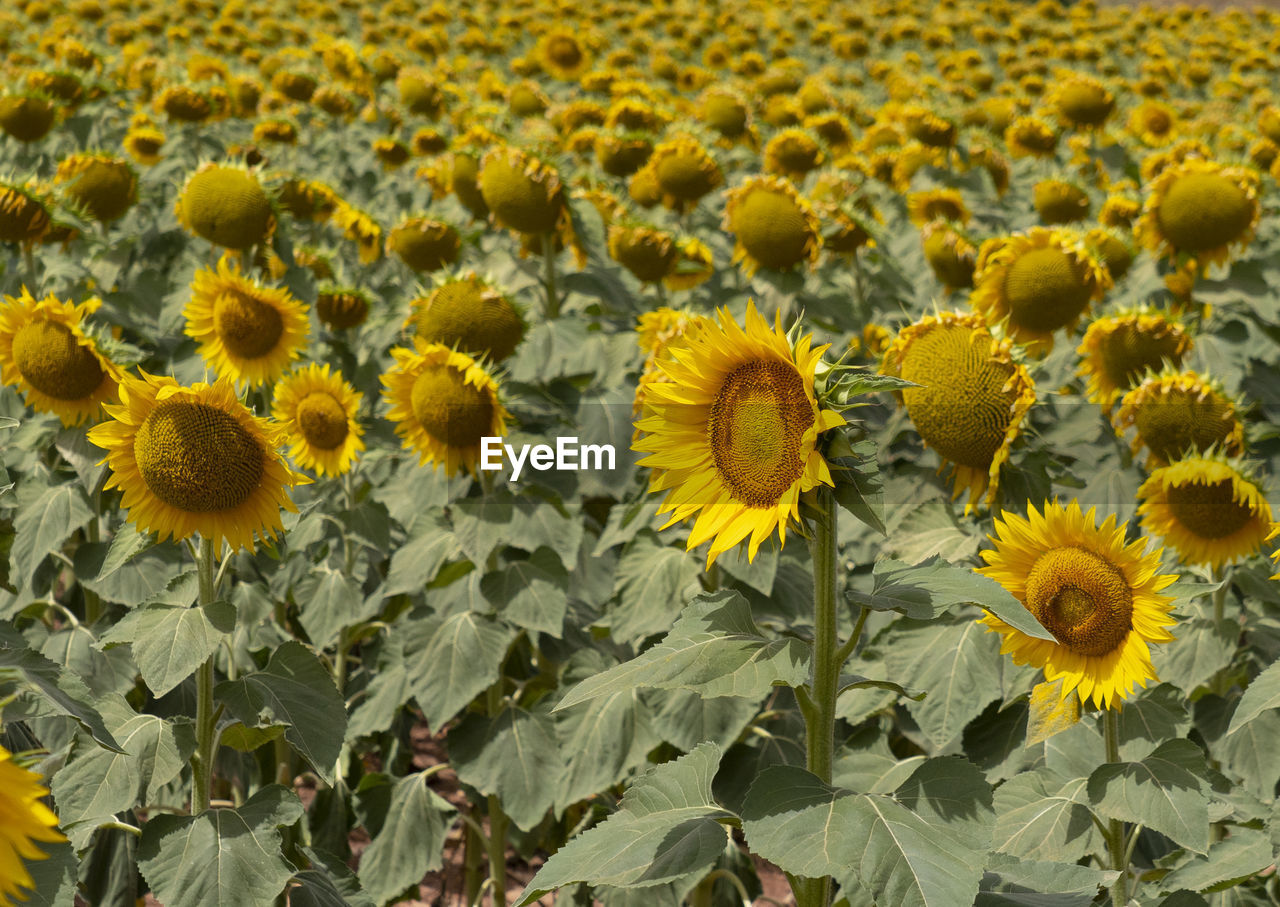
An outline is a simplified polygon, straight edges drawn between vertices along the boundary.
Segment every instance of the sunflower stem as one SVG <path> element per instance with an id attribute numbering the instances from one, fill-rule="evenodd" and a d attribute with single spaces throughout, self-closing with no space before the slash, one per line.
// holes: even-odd
<path id="1" fill-rule="evenodd" d="M 213 695 L 214 677 L 214 655 L 210 656 L 197 670 L 196 679 L 197 688 L 196 749 L 191 758 L 192 778 L 191 815 L 198 815 L 210 808 L 212 771 L 215 743 L 215 724 Z M 213 541 L 202 536 L 197 559 L 200 607 L 213 603 L 215 595 L 214 568 L 215 554 Z"/>
<path id="2" fill-rule="evenodd" d="M 1225 603 L 1230 584 L 1228 580 L 1228 572 L 1225 566 L 1214 567 L 1212 577 L 1214 582 L 1222 585 L 1212 593 L 1215 626 L 1222 623 L 1225 618 Z"/>
<path id="3" fill-rule="evenodd" d="M 1126 845 L 1124 822 L 1113 819 L 1108 821 L 1107 843 L 1113 869 L 1120 872 L 1111 889 L 1113 907 L 1124 907 L 1128 902 L 1128 868 L 1129 854 Z M 1104 739 L 1107 763 L 1117 763 L 1121 761 L 1119 749 L 1119 730 L 1118 711 L 1108 708 L 1104 713 Z"/>
<path id="4" fill-rule="evenodd" d="M 545 316 L 547 320 L 552 320 L 558 317 L 560 303 L 557 291 L 556 280 L 554 237 L 552 233 L 543 233 L 541 237 L 542 250 L 544 259 L 544 284 L 546 295 L 546 301 Z"/>
<path id="5" fill-rule="evenodd" d="M 32 294 L 38 296 L 39 285 L 37 267 L 36 261 L 33 249 L 33 244 L 29 242 L 24 242 L 22 246 L 23 255 L 28 284 L 28 288 Z"/>

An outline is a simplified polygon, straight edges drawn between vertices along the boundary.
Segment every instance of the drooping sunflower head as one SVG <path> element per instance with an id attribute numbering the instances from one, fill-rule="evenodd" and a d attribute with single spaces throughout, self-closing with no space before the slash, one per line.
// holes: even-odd
<path id="1" fill-rule="evenodd" d="M 152 126 L 143 125 L 131 127 L 122 141 L 122 146 L 134 161 L 145 166 L 149 166 L 159 163 L 162 158 L 160 152 L 166 140 L 165 134 L 160 130 Z"/>
<path id="2" fill-rule="evenodd" d="M 948 291 L 972 287 L 976 262 L 977 248 L 948 221 L 937 220 L 925 224 L 921 230 L 924 257 L 938 280 Z"/>
<path id="3" fill-rule="evenodd" d="M 676 241 L 677 259 L 673 268 L 663 281 L 664 286 L 669 290 L 684 290 L 691 289 L 710 279 L 715 271 L 714 257 L 710 247 L 695 237 L 682 237 Z"/>
<path id="4" fill-rule="evenodd" d="M 117 388 L 122 371 L 99 351 L 96 344 L 85 332 L 85 317 L 101 306 L 101 300 L 93 298 L 78 304 L 51 295 L 37 301 L 24 286 L 20 297 L 5 296 L 0 308 L 0 381 L 21 390 L 28 405 L 37 410 L 57 415 L 65 427 L 100 419 L 103 404 L 117 400 Z"/>
<path id="5" fill-rule="evenodd" d="M 957 127 L 955 123 L 938 115 L 925 107 L 912 104 L 903 109 L 902 117 L 905 130 L 909 136 L 927 146 L 935 148 L 948 148 L 955 144 L 958 133 Z"/>
<path id="6" fill-rule="evenodd" d="M 243 167 L 205 163 L 186 180 L 175 207 L 179 221 L 188 231 L 222 247 L 233 250 L 243 250 L 264 242 L 271 236 L 276 223 L 271 202 L 255 175 Z"/>
<path id="7" fill-rule="evenodd" d="M 1246 168 L 1225 166 L 1211 161 L 1190 158 L 1167 168 L 1150 185 L 1142 216 L 1135 229 L 1139 240 L 1157 254 L 1173 259 L 1184 254 L 1192 256 L 1202 263 L 1225 263 L 1233 252 L 1243 248 L 1251 241 L 1260 216 L 1257 173 Z"/>
<path id="8" fill-rule="evenodd" d="M 1097 318 L 1091 322 L 1077 351 L 1082 358 L 1077 374 L 1089 376 L 1088 398 L 1110 411 L 1117 399 L 1140 382 L 1149 371 L 1158 373 L 1166 367 L 1178 368 L 1193 344 L 1191 337 L 1178 321 L 1152 310 L 1137 309 Z"/>
<path id="9" fill-rule="evenodd" d="M 921 385 L 902 390 L 902 401 L 921 439 L 955 469 L 953 499 L 967 492 L 966 513 L 980 506 L 990 506 L 998 492 L 999 472 L 1020 432 L 1022 421 L 1035 399 L 1035 387 L 1025 367 L 1012 359 L 1010 341 L 996 341 L 979 315 L 947 312 L 924 318 L 902 330 L 883 358 L 882 371 Z"/>
<path id="10" fill-rule="evenodd" d="M 988 612 L 980 621 L 1002 637 L 1001 650 L 1019 664 L 1043 668 L 1047 682 L 1062 680 L 1062 696 L 1076 691 L 1080 699 L 1108 709 L 1157 677 L 1150 659 L 1149 644 L 1172 641 L 1171 597 L 1158 594 L 1178 578 L 1174 575 L 1160 575 L 1161 550 L 1145 553 L 1147 538 L 1125 545 L 1127 523 L 1117 527 L 1114 514 L 1097 526 L 1094 508 L 1083 514 L 1077 499 L 1064 508 L 1056 501 L 1043 507 L 1043 513 L 1029 505 L 1029 519 L 1006 511 L 995 522 L 994 548 L 980 552 L 987 565 L 976 571 L 995 580 L 1021 602 L 1054 639 L 1044 640 L 1026 635 Z"/>
<path id="11" fill-rule="evenodd" d="M 1102 83 L 1093 77 L 1081 74 L 1074 74 L 1057 82 L 1050 98 L 1061 124 L 1077 129 L 1095 129 L 1102 126 L 1115 109 L 1115 97 Z"/>
<path id="12" fill-rule="evenodd" d="M 386 242 L 387 255 L 395 253 L 404 263 L 418 273 L 431 272 L 456 262 L 461 249 L 461 237 L 453 226 L 435 219 L 423 217 L 405 219 L 389 232 Z"/>
<path id="13" fill-rule="evenodd" d="M 1220 450 L 1229 455 L 1237 455 L 1243 450 L 1243 428 L 1234 404 L 1217 383 L 1192 371 L 1180 372 L 1166 370 L 1158 375 L 1151 375 L 1125 394 L 1115 418 L 1117 432 L 1122 433 L 1131 426 L 1137 430 L 1131 446 L 1135 455 L 1144 445 L 1149 451 L 1147 469 L 1154 469 L 1179 459 L 1189 452 L 1205 452 L 1211 449 Z"/>
<path id="14" fill-rule="evenodd" d="M 820 485 L 833 485 L 829 469 L 818 447 L 818 435 L 845 422 L 840 414 L 820 407 L 814 389 L 814 372 L 826 346 L 811 348 L 811 336 L 805 336 L 793 347 L 777 320 L 772 331 L 752 304 L 748 305 L 745 331 L 724 308 L 717 324 L 709 320 L 696 332 L 687 332 L 657 365 L 670 381 L 647 384 L 643 417 L 636 425 L 643 436 L 632 448 L 648 455 L 639 464 L 653 469 L 650 490 L 667 492 L 659 512 L 672 514 L 667 525 L 698 515 L 686 547 L 691 550 L 709 540 L 708 565 L 727 550 L 747 539 L 749 560 L 776 528 L 783 542 L 787 526 L 798 517 L 799 494 Z"/>
<path id="15" fill-rule="evenodd" d="M 137 176 L 132 167 L 122 159 L 103 154 L 78 153 L 71 155 L 59 163 L 55 179 L 59 183 L 65 184 L 64 192 L 73 205 L 81 209 L 93 219 L 103 223 L 109 223 L 122 217 L 137 200 Z"/>
<path id="16" fill-rule="evenodd" d="M 575 81 L 591 66 L 591 53 L 579 34 L 571 29 L 558 27 L 550 30 L 543 34 L 538 43 L 535 55 L 544 72 L 563 81 Z"/>
<path id="17" fill-rule="evenodd" d="M 723 228 L 735 236 L 734 264 L 739 263 L 748 274 L 753 274 L 759 267 L 771 270 L 787 270 L 807 262 L 812 265 L 817 262 L 822 246 L 821 222 L 810 203 L 786 180 L 772 176 L 750 177 L 728 193 Z"/>
<path id="18" fill-rule="evenodd" d="M 974 280 L 975 288 L 970 300 L 973 307 L 985 316 L 989 325 L 1004 323 L 1010 336 L 1036 350 L 1051 348 L 1055 330 L 1072 327 L 1093 301 L 1100 299 L 1113 283 L 1105 268 L 1088 250 L 1078 235 L 1067 230 L 1036 227 L 1025 233 L 985 241 L 980 248 Z"/>
<path id="19" fill-rule="evenodd" d="M 802 181 L 804 176 L 824 163 L 826 156 L 820 145 L 806 130 L 799 128 L 789 128 L 777 132 L 764 146 L 764 172 Z"/>
<path id="20" fill-rule="evenodd" d="M 462 468 L 475 475 L 483 438 L 504 436 L 509 415 L 499 400 L 497 383 L 484 368 L 471 357 L 439 343 L 431 343 L 415 336 L 413 349 L 398 347 L 390 351 L 397 365 L 381 377 L 384 397 L 391 407 L 386 417 L 393 422 L 405 448 L 418 452 L 420 463 L 444 468 L 447 475 L 453 478 Z"/>
<path id="21" fill-rule="evenodd" d="M 312 363 L 289 374 L 275 384 L 272 415 L 282 428 L 290 444 L 289 455 L 299 467 L 325 475 L 336 476 L 347 472 L 360 451 L 365 449 L 357 413 L 362 396 L 337 372 L 331 373 L 328 365 Z"/>
<path id="22" fill-rule="evenodd" d="M 717 86 L 706 90 L 700 99 L 697 114 L 699 119 L 717 133 L 724 139 L 731 140 L 739 139 L 747 133 L 751 124 L 750 108 L 746 102 L 737 92 L 722 86 Z"/>
<path id="23" fill-rule="evenodd" d="M 285 440 L 278 425 L 254 415 L 238 400 L 234 384 L 225 376 L 216 382 L 181 386 L 175 379 L 142 374 L 140 379 L 126 376 L 120 386 L 120 405 L 106 407 L 111 419 L 88 431 L 89 441 L 104 450 L 111 475 L 104 487 L 121 489 L 129 519 L 143 532 L 156 532 L 161 539 L 183 540 L 197 533 L 220 549 L 224 540 L 235 550 L 242 546 L 253 549 L 256 538 L 264 539 L 283 533 L 280 509 L 296 510 L 285 488 L 308 481 L 287 466 L 277 449 Z"/>
<path id="24" fill-rule="evenodd" d="M 523 338 L 526 326 L 522 314 L 511 301 L 488 282 L 475 273 L 439 283 L 427 296 L 414 299 L 406 327 L 412 327 L 420 340 L 444 345 L 478 357 L 483 355 L 491 362 L 500 362 L 510 356 Z"/>
<path id="25" fill-rule="evenodd" d="M 1184 563 L 1206 565 L 1215 569 L 1257 551 L 1271 530 L 1271 509 L 1263 491 L 1238 462 L 1216 451 L 1186 456 L 1154 471 L 1138 490 L 1139 514 L 1144 531 L 1161 537 L 1176 550 Z"/>
<path id="26" fill-rule="evenodd" d="M 612 224 L 608 230 L 608 251 L 611 258 L 623 266 L 642 283 L 655 283 L 665 280 L 680 259 L 674 236 L 653 226 L 637 223 Z"/>
<path id="27" fill-rule="evenodd" d="M 333 330 L 342 330 L 358 326 L 366 320 L 371 306 L 371 298 L 366 292 L 357 288 L 339 286 L 331 283 L 325 283 L 318 288 L 316 307 L 317 315 L 321 322 Z"/>
<path id="28" fill-rule="evenodd" d="M 1051 157 L 1057 148 L 1058 138 L 1057 134 L 1049 124 L 1036 117 L 1024 116 L 1016 119 L 1005 128 L 1004 136 L 1011 157 Z"/>
<path id="29" fill-rule="evenodd" d="M 20 142 L 29 143 L 38 141 L 47 135 L 57 120 L 57 107 L 51 98 L 39 92 L 11 93 L 0 97 L 0 130 Z"/>
<path id="30" fill-rule="evenodd" d="M 0 873 L 0 897 L 13 904 L 27 900 L 22 889 L 36 889 L 36 883 L 23 862 L 42 860 L 50 856 L 36 844 L 64 842 L 66 837 L 58 830 L 58 818 L 42 801 L 50 792 L 42 782 L 41 776 L 18 764 L 8 750 L 0 745 L 0 814 L 6 819 L 0 827 L 0 864 L 5 868 Z"/>
<path id="31" fill-rule="evenodd" d="M 909 193 L 907 197 L 907 211 L 911 222 L 919 226 L 935 221 L 947 221 L 962 225 L 967 224 L 971 214 L 960 193 L 956 189 L 942 188 Z"/>
<path id="32" fill-rule="evenodd" d="M 192 296 L 183 312 L 187 322 L 185 333 L 197 341 L 201 355 L 218 375 L 253 387 L 273 381 L 283 374 L 305 345 L 309 329 L 306 305 L 296 300 L 287 289 L 266 287 L 244 276 L 228 255 L 223 255 L 216 269 L 203 269 L 197 272 L 192 284 Z"/>
<path id="33" fill-rule="evenodd" d="M 1140 202 L 1126 193 L 1116 191 L 1112 191 L 1104 202 L 1099 212 L 1099 222 L 1104 226 L 1128 231 L 1141 212 L 1142 206 Z"/>
<path id="34" fill-rule="evenodd" d="M 680 212 L 691 209 L 706 195 L 724 183 L 720 166 L 700 142 L 689 136 L 681 135 L 657 145 L 645 166 L 637 173 L 648 171 L 660 194 L 664 207 Z"/>
<path id="35" fill-rule="evenodd" d="M 478 185 L 486 205 L 494 217 L 503 226 L 526 234 L 549 234 L 555 232 L 564 212 L 564 196 L 562 183 L 555 169 L 518 148 L 506 145 L 490 149 L 481 162 Z"/>
<path id="36" fill-rule="evenodd" d="M 1128 273 L 1134 261 L 1136 252 L 1128 232 L 1106 227 L 1094 227 L 1085 234 L 1085 243 L 1095 254 L 1105 267 L 1113 282 L 1117 283 Z"/>
<path id="37" fill-rule="evenodd" d="M 1047 225 L 1069 224 L 1088 218 L 1090 207 L 1088 194 L 1078 185 L 1073 182 L 1057 179 L 1046 179 L 1037 182 L 1033 187 L 1033 203 L 1041 222 Z"/>
<path id="38" fill-rule="evenodd" d="M 31 243 L 39 241 L 51 226 L 51 217 L 44 203 L 38 199 L 32 191 L 22 186 L 0 182 L 0 242 Z"/>

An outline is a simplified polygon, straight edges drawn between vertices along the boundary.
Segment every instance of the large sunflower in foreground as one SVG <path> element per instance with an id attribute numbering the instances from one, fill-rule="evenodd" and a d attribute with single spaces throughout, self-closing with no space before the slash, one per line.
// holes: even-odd
<path id="1" fill-rule="evenodd" d="M 928 317 L 903 329 L 885 356 L 883 370 L 922 386 L 903 389 L 902 399 L 915 428 L 927 445 L 955 467 L 953 499 L 968 491 L 966 514 L 980 503 L 988 507 L 997 495 L 1000 466 L 1007 460 L 1026 413 L 1035 400 L 1035 389 L 1025 367 L 1015 362 L 1010 355 L 1011 341 L 995 341 L 980 316 L 948 312 Z"/>
<path id="2" fill-rule="evenodd" d="M 1174 639 L 1166 628 L 1176 623 L 1170 614 L 1172 598 L 1158 593 L 1176 580 L 1176 575 L 1160 575 L 1161 550 L 1144 554 L 1147 538 L 1125 545 L 1127 523 L 1117 528 L 1114 514 L 1097 527 L 1094 508 L 1083 514 L 1076 499 L 1065 508 L 1057 502 L 1046 503 L 1042 513 L 1029 505 L 1029 519 L 1007 511 L 995 523 L 994 548 L 981 551 L 987 566 L 976 571 L 1001 583 L 1054 637 L 1054 641 L 1030 637 L 988 612 L 980 621 L 1002 637 L 1001 653 L 1010 654 L 1015 663 L 1043 668 L 1048 683 L 1061 679 L 1064 698 L 1075 689 L 1083 702 L 1091 698 L 1097 706 L 1111 708 L 1114 700 L 1128 698 L 1135 688 L 1157 679 L 1147 645 Z"/>
<path id="3" fill-rule="evenodd" d="M 827 464 L 817 449 L 818 435 L 845 422 L 839 413 L 819 408 L 814 388 L 814 372 L 826 345 L 811 350 L 811 336 L 805 336 L 793 347 L 777 321 L 773 331 L 749 302 L 745 330 L 722 308 L 718 325 L 709 321 L 670 349 L 670 357 L 657 360 L 670 383 L 649 383 L 644 399 L 645 415 L 636 425 L 645 436 L 632 446 L 647 455 L 639 464 L 653 469 L 650 491 L 667 491 L 659 513 L 672 513 L 668 526 L 698 514 L 687 544 L 689 550 L 709 541 L 708 566 L 723 552 L 749 538 L 748 558 L 753 559 L 761 544 L 776 528 L 783 543 L 788 522 L 798 519 L 799 494 L 817 486 L 833 484 Z"/>
<path id="4" fill-rule="evenodd" d="M 1204 452 L 1214 447 L 1229 455 L 1239 454 L 1243 449 L 1243 427 L 1233 403 L 1217 382 L 1191 371 L 1181 373 L 1166 371 L 1148 378 L 1124 395 L 1114 421 L 1118 434 L 1133 426 L 1138 431 L 1131 445 L 1134 455 L 1144 446 L 1150 450 L 1146 468 L 1155 469 L 1180 458 L 1188 452 Z"/>
<path id="5" fill-rule="evenodd" d="M 279 425 L 253 415 L 236 397 L 235 387 L 229 379 L 183 386 L 172 378 L 142 374 L 141 378 L 126 376 L 120 387 L 120 405 L 105 407 L 112 418 L 88 431 L 89 441 L 107 451 L 104 461 L 112 471 L 105 487 L 123 490 L 123 505 L 140 530 L 180 540 L 198 533 L 220 550 L 223 539 L 234 549 L 254 546 L 255 537 L 266 538 L 283 532 L 280 509 L 296 510 L 284 488 L 309 481 L 289 468 L 276 450 L 285 439 Z"/>
<path id="6" fill-rule="evenodd" d="M 358 453 L 365 448 L 356 414 L 362 397 L 339 373 L 330 373 L 329 365 L 312 363 L 280 380 L 275 386 L 272 416 L 283 428 L 290 443 L 289 456 L 300 466 L 323 475 L 341 475 L 349 470 Z"/>
<path id="7" fill-rule="evenodd" d="M 287 289 L 265 287 L 243 276 L 238 267 L 224 254 L 215 271 L 207 268 L 197 272 L 192 284 L 192 296 L 183 312 L 187 322 L 185 333 L 200 344 L 200 354 L 219 374 L 255 386 L 273 381 L 282 375 L 305 344 L 309 328 L 306 306 L 294 299 Z"/>
<path id="8" fill-rule="evenodd" d="M 7 904 L 27 899 L 22 889 L 35 889 L 35 883 L 22 860 L 41 860 L 49 857 L 35 842 L 55 843 L 67 840 L 57 829 L 58 817 L 41 802 L 50 791 L 42 785 L 40 776 L 16 764 L 8 750 L 0 745 L 0 898 Z"/>
<path id="9" fill-rule="evenodd" d="M 1156 254 L 1174 259 L 1181 255 L 1191 255 L 1202 268 L 1211 263 L 1226 263 L 1233 252 L 1244 248 L 1251 241 L 1260 216 L 1257 173 L 1247 168 L 1226 166 L 1207 160 L 1190 158 L 1165 169 L 1150 184 L 1142 216 L 1134 229 L 1139 240 Z"/>
<path id="10" fill-rule="evenodd" d="M 1184 563 L 1206 565 L 1215 568 L 1256 552 L 1271 530 L 1271 510 L 1263 492 L 1240 468 L 1238 462 L 1212 452 L 1183 458 L 1153 472 L 1138 490 L 1138 513 L 1145 531 L 1161 537 L 1176 550 Z"/>
<path id="11" fill-rule="evenodd" d="M 387 418 L 394 423 L 406 449 L 417 450 L 420 464 L 443 465 L 448 476 L 454 477 L 461 467 L 474 474 L 480 458 L 482 438 L 504 436 L 508 413 L 498 400 L 498 384 L 475 359 L 440 343 L 431 343 L 415 336 L 414 349 L 398 348 L 390 350 L 397 366 L 381 377 L 384 397 L 391 405 Z"/>
<path id="12" fill-rule="evenodd" d="M 38 411 L 53 413 L 68 427 L 99 418 L 102 404 L 116 399 L 117 385 L 122 375 L 120 369 L 99 352 L 93 340 L 86 336 L 82 326 L 86 315 L 96 311 L 102 302 L 95 297 L 78 304 L 61 300 L 51 294 L 38 302 L 24 286 L 21 297 L 6 296 L 0 307 L 0 382 L 19 388 L 24 394 L 27 404 Z"/>
<path id="13" fill-rule="evenodd" d="M 1142 379 L 1148 370 L 1159 372 L 1167 363 L 1176 369 L 1192 346 L 1192 339 L 1178 322 L 1169 319 L 1159 312 L 1139 309 L 1098 318 L 1090 324 L 1077 351 L 1082 358 L 1077 374 L 1089 376 L 1087 393 L 1090 400 L 1110 410 L 1118 398 Z"/>

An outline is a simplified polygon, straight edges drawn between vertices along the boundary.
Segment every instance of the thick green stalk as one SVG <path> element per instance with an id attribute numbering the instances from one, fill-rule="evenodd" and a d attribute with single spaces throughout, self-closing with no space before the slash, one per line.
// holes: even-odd
<path id="1" fill-rule="evenodd" d="M 549 321 L 558 318 L 560 301 L 557 293 L 555 259 L 555 238 L 553 234 L 547 233 L 541 235 L 542 249 L 544 260 L 544 286 L 546 294 L 546 301 L 545 316 Z"/>
<path id="2" fill-rule="evenodd" d="M 197 669 L 196 678 L 197 688 L 196 749 L 191 758 L 192 777 L 191 814 L 196 816 L 210 808 L 212 770 L 216 733 L 213 698 L 214 672 L 213 654 Z M 198 557 L 199 603 L 201 608 L 213 602 L 215 594 L 214 571 L 215 552 L 213 541 L 201 537 Z"/>
<path id="3" fill-rule="evenodd" d="M 495 795 L 487 795 L 487 808 L 489 820 L 489 829 L 486 845 L 489 867 L 489 876 L 491 884 L 491 904 L 495 907 L 506 907 L 506 888 L 507 876 L 505 855 L 509 820 L 502 808 L 500 798 Z M 501 676 L 489 689 L 486 694 L 487 712 L 490 718 L 495 718 L 502 709 L 504 680 Z"/>
<path id="4" fill-rule="evenodd" d="M 1114 819 L 1108 821 L 1107 842 L 1113 869 L 1120 873 L 1111 889 L 1113 907 L 1124 907 L 1128 902 L 1128 859 L 1123 822 Z M 1118 711 L 1107 709 L 1104 713 L 1104 738 L 1107 763 L 1120 763 Z"/>
<path id="5" fill-rule="evenodd" d="M 1228 570 L 1224 567 L 1217 567 L 1213 569 L 1212 578 L 1215 583 L 1222 583 L 1221 587 L 1213 592 L 1212 597 L 1215 625 L 1222 623 L 1225 617 L 1225 603 L 1230 584 L 1228 580 Z"/>

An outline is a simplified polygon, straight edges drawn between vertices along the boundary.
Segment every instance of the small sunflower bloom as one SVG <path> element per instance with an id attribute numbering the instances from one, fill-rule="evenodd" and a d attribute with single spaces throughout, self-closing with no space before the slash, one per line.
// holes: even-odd
<path id="1" fill-rule="evenodd" d="M 196 170 L 184 184 L 176 204 L 177 217 L 184 228 L 216 245 L 232 250 L 243 250 L 266 241 L 274 231 L 275 219 L 270 200 L 255 175 L 244 168 L 207 163 Z"/>
<path id="2" fill-rule="evenodd" d="M 0 829 L 0 897 L 10 904 L 26 900 L 23 889 L 35 889 L 36 883 L 22 861 L 42 860 L 49 856 L 37 843 L 61 843 L 67 839 L 58 829 L 58 818 L 42 801 L 49 793 L 40 776 L 17 764 L 9 751 L 0 745 Z"/>
<path id="3" fill-rule="evenodd" d="M 947 221 L 963 225 L 967 224 L 972 216 L 959 191 L 952 189 L 944 188 L 910 193 L 907 197 L 907 209 L 909 218 L 913 224 L 921 227 L 933 221 Z"/>
<path id="4" fill-rule="evenodd" d="M 1118 399 L 1141 380 L 1149 370 L 1158 373 L 1166 367 L 1178 368 L 1193 345 L 1192 339 L 1180 323 L 1154 311 L 1138 310 L 1098 318 L 1091 322 L 1077 351 L 1083 359 L 1076 374 L 1089 376 L 1087 393 L 1090 400 L 1110 411 Z"/>
<path id="5" fill-rule="evenodd" d="M 1243 451 L 1243 426 L 1236 412 L 1236 407 L 1217 383 L 1192 371 L 1178 372 L 1167 369 L 1160 374 L 1150 376 L 1124 395 L 1114 421 L 1117 433 L 1122 434 L 1130 427 L 1137 429 L 1131 447 L 1135 455 L 1145 446 L 1149 452 L 1146 467 L 1151 470 L 1167 465 L 1190 452 L 1205 452 L 1214 448 L 1234 457 Z"/>
<path id="6" fill-rule="evenodd" d="M 662 204 L 669 209 L 679 212 L 690 210 L 705 196 L 723 184 L 724 180 L 720 166 L 699 141 L 687 136 L 678 136 L 672 140 L 658 144 L 642 170 L 650 173 L 661 195 Z"/>
<path id="7" fill-rule="evenodd" d="M 329 365 L 312 363 L 282 378 L 274 387 L 272 415 L 284 431 L 289 443 L 289 455 L 298 466 L 322 475 L 337 476 L 348 472 L 359 452 L 364 450 L 363 431 L 357 419 L 358 408 L 363 395 L 353 389 L 340 373 L 330 373 Z"/>
<path id="8" fill-rule="evenodd" d="M 751 177 L 727 194 L 723 229 L 735 236 L 734 264 L 740 263 L 749 276 L 761 268 L 784 271 L 805 263 L 816 264 L 822 245 L 821 223 L 812 205 L 787 181 L 775 176 Z"/>

